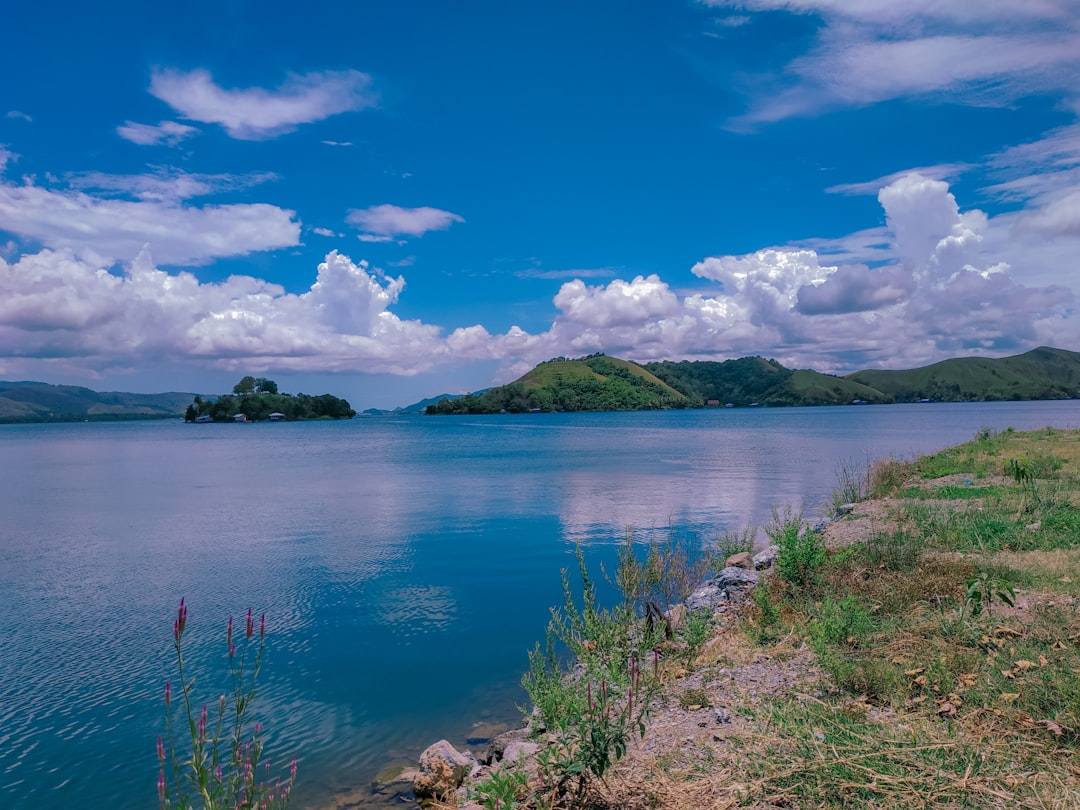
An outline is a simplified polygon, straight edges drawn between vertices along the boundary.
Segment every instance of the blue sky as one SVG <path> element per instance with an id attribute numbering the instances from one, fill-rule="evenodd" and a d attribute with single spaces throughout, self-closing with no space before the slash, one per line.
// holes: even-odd
<path id="1" fill-rule="evenodd" d="M 1076 0 L 810 0 L 559 2 L 349 2 L 307 10 L 290 3 L 209 3 L 20 4 L 6 11 L 0 99 L 0 378 L 86 385 L 101 390 L 221 392 L 246 373 L 275 378 L 284 390 L 344 395 L 357 407 L 391 407 L 444 391 L 461 392 L 509 381 L 543 359 L 602 351 L 630 359 L 721 359 L 757 354 L 835 374 L 867 367 L 911 367 L 958 355 L 1003 356 L 1045 344 L 1079 350 L 1080 174 L 1080 3 Z"/>

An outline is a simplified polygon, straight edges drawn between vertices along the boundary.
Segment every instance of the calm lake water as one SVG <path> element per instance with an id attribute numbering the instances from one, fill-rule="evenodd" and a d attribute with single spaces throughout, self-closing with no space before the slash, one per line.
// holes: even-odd
<path id="1" fill-rule="evenodd" d="M 335 792 L 365 786 L 377 770 L 392 761 L 413 761 L 425 746 L 443 736 L 459 743 L 486 734 L 473 724 L 515 722 L 527 650 L 543 635 L 550 605 L 560 602 L 559 569 L 572 564 L 573 544 L 581 542 L 592 561 L 609 560 L 629 525 L 644 543 L 673 529 L 707 541 L 718 532 L 764 522 L 772 505 L 805 504 L 811 516 L 834 488 L 836 466 L 890 455 L 907 457 L 968 440 L 981 428 L 1080 427 L 1080 401 L 474 417 L 356 419 L 350 422 L 194 426 L 176 422 L 0 426 L 0 808 L 147 807 L 156 805 L 156 738 L 163 730 L 162 683 L 172 677 L 171 634 L 176 605 L 183 595 L 189 606 L 189 663 L 200 670 L 199 700 L 213 702 L 221 692 L 225 621 L 251 607 L 268 615 L 269 642 L 258 703 L 267 719 L 269 759 L 283 771 L 294 752 L 301 759 L 295 806 L 327 805 Z"/>

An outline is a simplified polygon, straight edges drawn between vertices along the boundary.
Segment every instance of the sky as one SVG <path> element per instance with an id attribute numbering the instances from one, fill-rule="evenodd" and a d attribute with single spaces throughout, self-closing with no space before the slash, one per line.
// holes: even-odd
<path id="1" fill-rule="evenodd" d="M 956 356 L 1006 356 L 1044 345 L 1080 351 L 1080 0 L 550 0 L 540 3 L 470 0 L 358 0 L 303 6 L 272 1 L 115 2 L 16 3 L 5 9 L 0 88 L 0 377 L 128 391 L 222 393 L 246 374 L 274 378 L 283 391 L 343 395 L 356 408 L 400 406 L 437 393 L 461 393 L 511 381 L 542 360 L 599 352 L 634 360 L 718 360 L 760 354 L 790 366 L 840 374 L 864 368 L 912 368 Z"/>

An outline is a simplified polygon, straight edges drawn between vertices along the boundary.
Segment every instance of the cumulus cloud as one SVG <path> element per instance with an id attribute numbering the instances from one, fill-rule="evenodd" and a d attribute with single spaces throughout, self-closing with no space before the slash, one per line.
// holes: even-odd
<path id="1" fill-rule="evenodd" d="M 563 284 L 553 303 L 563 312 L 567 321 L 599 328 L 617 326 L 640 325 L 650 320 L 678 313 L 679 307 L 677 296 L 654 274 L 647 277 L 637 276 L 630 283 L 617 278 L 606 286 L 588 287 L 580 279 Z"/>
<path id="2" fill-rule="evenodd" d="M 389 204 L 382 204 L 363 209 L 350 210 L 345 220 L 362 231 L 358 239 L 367 242 L 387 242 L 406 236 L 419 237 L 431 230 L 445 230 L 455 223 L 463 223 L 465 218 L 451 212 L 430 207 L 404 208 Z"/>
<path id="3" fill-rule="evenodd" d="M 199 132 L 197 128 L 171 121 L 163 121 L 156 125 L 141 124 L 127 120 L 125 124 L 117 127 L 117 133 L 123 138 L 138 145 L 148 146 L 155 145 L 164 145 L 172 147 Z"/>
<path id="4" fill-rule="evenodd" d="M 52 248 L 69 248 L 81 255 L 92 255 L 109 262 L 133 260 L 145 245 L 150 245 L 159 261 L 172 265 L 204 264 L 212 259 L 292 246 L 299 243 L 300 226 L 294 212 L 262 203 L 194 206 L 182 204 L 183 197 L 206 193 L 223 177 L 176 174 L 169 177 L 143 176 L 109 179 L 108 175 L 87 175 L 74 180 L 92 186 L 113 186 L 112 190 L 137 197 L 133 200 L 104 198 L 74 188 L 54 189 L 39 186 L 28 180 L 20 185 L 0 180 L 0 229 Z"/>
<path id="5" fill-rule="evenodd" d="M 6 118 L 10 120 L 21 120 L 31 124 L 33 120 L 31 116 L 18 110 L 9 110 L 5 115 Z"/>
<path id="6" fill-rule="evenodd" d="M 534 334 L 515 326 L 498 335 L 478 324 L 452 329 L 395 314 L 407 281 L 333 251 L 318 266 L 311 287 L 300 295 L 250 276 L 234 276 L 221 283 L 204 283 L 188 272 L 170 273 L 155 266 L 148 251 L 142 251 L 117 274 L 106 260 L 62 246 L 0 263 L 0 359 L 41 358 L 92 368 L 162 363 L 196 363 L 225 369 L 331 371 L 413 374 L 450 363 L 484 359 L 502 361 L 501 383 L 548 357 L 604 351 L 637 359 L 722 358 L 752 354 L 769 355 L 788 365 L 838 371 L 876 364 L 914 366 L 959 353 L 1001 352 L 1044 343 L 1074 346 L 1078 333 L 1069 318 L 1075 291 L 1058 284 L 1032 284 L 1021 257 L 1001 252 L 1020 228 L 1013 214 L 992 218 L 977 210 L 962 210 L 945 182 L 915 174 L 899 177 L 879 192 L 888 227 L 852 237 L 853 245 L 871 241 L 887 259 L 871 265 L 845 257 L 859 250 L 849 245 L 826 254 L 805 245 L 771 247 L 745 255 L 706 257 L 691 270 L 713 288 L 682 296 L 655 274 L 590 287 L 582 278 L 565 282 L 552 300 L 556 312 L 548 329 Z"/>
<path id="7" fill-rule="evenodd" d="M 946 4 L 932 0 L 846 2 L 842 0 L 705 0 L 707 5 L 752 12 L 784 12 L 816 15 L 822 21 L 814 47 L 788 64 L 782 76 L 761 77 L 769 87 L 747 115 L 735 122 L 736 127 L 814 113 L 834 106 L 857 106 L 908 96 L 941 96 L 966 103 L 1005 104 L 1031 92 L 1053 92 L 1072 97 L 1080 74 L 1080 28 L 1075 0 L 1040 0 L 1033 2 L 958 0 Z"/>
<path id="8" fill-rule="evenodd" d="M 155 71 L 152 77 L 150 93 L 168 104 L 187 120 L 220 124 L 231 137 L 243 140 L 261 140 L 294 131 L 298 125 L 322 120 L 337 114 L 365 109 L 377 105 L 377 99 L 370 76 L 355 70 L 315 72 L 302 75 L 291 74 L 279 88 L 272 90 L 262 88 L 226 89 L 216 84 L 208 70 L 182 71 L 165 69 Z"/>

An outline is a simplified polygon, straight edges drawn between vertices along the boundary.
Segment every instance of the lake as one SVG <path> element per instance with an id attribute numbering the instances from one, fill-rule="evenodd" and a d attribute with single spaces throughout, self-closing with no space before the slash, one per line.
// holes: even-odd
<path id="1" fill-rule="evenodd" d="M 1080 402 L 1062 401 L 468 417 L 387 417 L 338 422 L 190 425 L 175 422 L 0 425 L 0 806 L 7 808 L 144 807 L 156 804 L 156 737 L 164 731 L 163 683 L 173 678 L 172 623 L 181 596 L 189 605 L 187 656 L 201 674 L 195 692 L 212 704 L 220 693 L 226 619 L 252 609 L 267 613 L 268 645 L 257 705 L 267 725 L 267 753 L 276 772 L 284 772 L 294 752 L 300 760 L 295 806 L 326 806 L 337 791 L 363 788 L 386 763 L 415 760 L 422 748 L 443 736 L 459 744 L 488 733 L 475 725 L 517 721 L 527 650 L 543 636 L 550 606 L 561 602 L 559 569 L 573 564 L 574 545 L 581 543 L 591 562 L 610 561 L 629 526 L 643 544 L 675 532 L 707 542 L 719 532 L 765 522 L 772 506 L 801 505 L 815 518 L 836 484 L 836 467 L 887 456 L 909 457 L 971 439 L 979 428 L 1079 427 Z"/>

